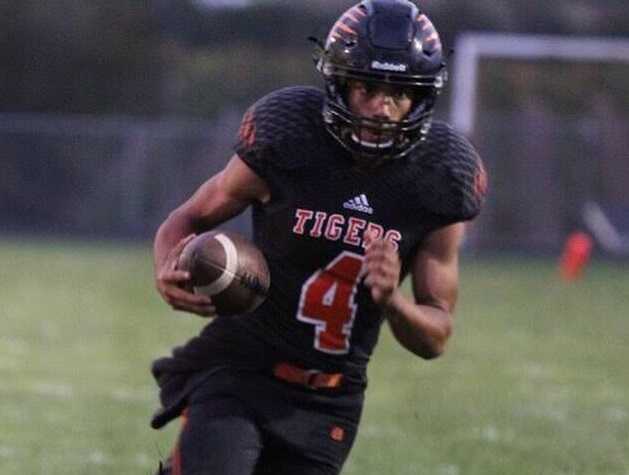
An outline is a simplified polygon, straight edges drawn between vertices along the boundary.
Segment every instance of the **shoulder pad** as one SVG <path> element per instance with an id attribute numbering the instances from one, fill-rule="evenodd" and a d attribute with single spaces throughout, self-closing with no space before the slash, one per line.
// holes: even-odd
<path id="1" fill-rule="evenodd" d="M 477 151 L 467 138 L 442 121 L 435 121 L 425 143 L 413 157 L 423 170 L 429 169 L 430 180 L 428 198 L 432 212 L 452 222 L 470 220 L 479 214 L 487 192 L 487 175 L 481 159 Z"/>
<path id="2" fill-rule="evenodd" d="M 322 109 L 324 97 L 323 91 L 313 87 L 290 87 L 275 91 L 263 97 L 250 107 L 244 115 L 238 134 L 238 140 L 234 151 L 259 174 L 265 177 L 271 167 L 282 169 L 293 169 L 299 165 L 300 149 L 305 140 L 322 129 Z"/>

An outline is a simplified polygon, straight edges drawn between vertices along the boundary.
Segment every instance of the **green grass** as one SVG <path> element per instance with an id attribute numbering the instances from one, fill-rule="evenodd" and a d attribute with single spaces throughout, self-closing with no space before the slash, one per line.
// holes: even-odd
<path id="1" fill-rule="evenodd" d="M 569 285 L 558 280 L 554 262 L 534 259 L 463 260 L 461 291 L 455 334 L 444 357 L 427 363 L 400 349 L 385 329 L 370 369 L 370 384 L 362 428 L 344 474 L 515 475 L 629 475 L 629 268 L 595 261 L 581 281 Z M 197 332 L 203 321 L 169 311 L 153 289 L 149 246 L 117 247 L 110 244 L 82 244 L 0 241 L 0 382 L 0 475 L 151 474 L 160 455 L 166 455 L 178 429 L 175 423 L 159 433 L 150 429 L 147 423 L 156 404 L 156 393 L 148 369 L 150 361 Z"/>

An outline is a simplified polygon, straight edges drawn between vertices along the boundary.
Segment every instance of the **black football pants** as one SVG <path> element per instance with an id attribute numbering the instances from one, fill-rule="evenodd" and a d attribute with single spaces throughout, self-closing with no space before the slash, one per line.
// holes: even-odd
<path id="1" fill-rule="evenodd" d="M 362 405 L 362 394 L 347 395 L 333 398 L 309 393 L 306 389 L 295 388 L 266 376 L 256 375 L 241 376 L 223 374 L 211 378 L 202 389 L 195 391 L 190 399 L 190 404 L 183 417 L 181 432 L 175 448 L 163 471 L 164 475 L 338 475 L 354 441 Z"/>

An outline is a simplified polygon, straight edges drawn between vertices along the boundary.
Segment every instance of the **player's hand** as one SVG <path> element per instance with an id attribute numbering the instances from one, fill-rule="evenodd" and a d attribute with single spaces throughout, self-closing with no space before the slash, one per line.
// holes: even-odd
<path id="1" fill-rule="evenodd" d="M 394 246 L 390 241 L 382 239 L 375 239 L 373 234 L 365 233 L 365 240 L 366 247 L 365 256 L 365 264 L 366 276 L 364 282 L 366 286 L 370 288 L 372 299 L 378 304 L 387 306 L 390 303 L 394 294 L 398 289 L 401 267 L 399 256 Z"/>
<path id="2" fill-rule="evenodd" d="M 181 240 L 171 249 L 163 263 L 156 271 L 156 286 L 158 291 L 164 300 L 175 310 L 192 313 L 205 317 L 212 317 L 217 314 L 210 298 L 204 295 L 194 293 L 190 284 L 190 273 L 186 271 L 178 270 L 177 265 L 181 254 L 186 244 L 196 236 L 193 234 Z"/>

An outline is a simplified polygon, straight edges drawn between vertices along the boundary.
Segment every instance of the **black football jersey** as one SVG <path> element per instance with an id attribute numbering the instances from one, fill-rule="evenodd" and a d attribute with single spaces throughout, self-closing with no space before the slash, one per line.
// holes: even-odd
<path id="1" fill-rule="evenodd" d="M 443 122 L 435 122 L 427 141 L 409 157 L 388 162 L 371 169 L 359 168 L 350 154 L 339 145 L 325 129 L 321 113 L 324 97 L 322 90 L 306 87 L 294 87 L 277 91 L 260 100 L 244 115 L 235 152 L 271 187 L 271 202 L 253 209 L 254 239 L 267 258 L 271 272 L 271 289 L 267 302 L 244 322 L 254 328 L 259 335 L 309 367 L 332 370 L 345 370 L 347 365 L 358 367 L 365 366 L 377 340 L 383 314 L 372 301 L 368 289 L 362 284 L 363 234 L 369 230 L 397 245 L 406 271 L 417 247 L 429 232 L 448 224 L 471 219 L 479 212 L 482 196 L 482 166 L 478 156 L 469 142 Z"/>
<path id="2" fill-rule="evenodd" d="M 398 248 L 405 275 L 417 248 L 431 231 L 449 224 L 472 219 L 480 212 L 485 183 L 483 167 L 475 150 L 466 139 L 443 122 L 435 121 L 425 142 L 406 157 L 392 160 L 370 169 L 358 167 L 355 160 L 325 129 L 322 116 L 324 93 L 313 87 L 293 87 L 276 91 L 258 101 L 244 115 L 235 150 L 239 157 L 258 175 L 266 181 L 271 191 L 271 202 L 253 206 L 253 239 L 267 258 L 271 274 L 271 285 L 267 300 L 252 314 L 235 317 L 219 317 L 185 347 L 176 350 L 175 355 L 188 370 L 214 362 L 247 366 L 266 366 L 278 360 L 328 372 L 344 372 L 350 380 L 364 385 L 366 365 L 377 341 L 384 314 L 371 298 L 369 290 L 363 284 L 364 233 L 368 231 L 392 242 Z"/>

